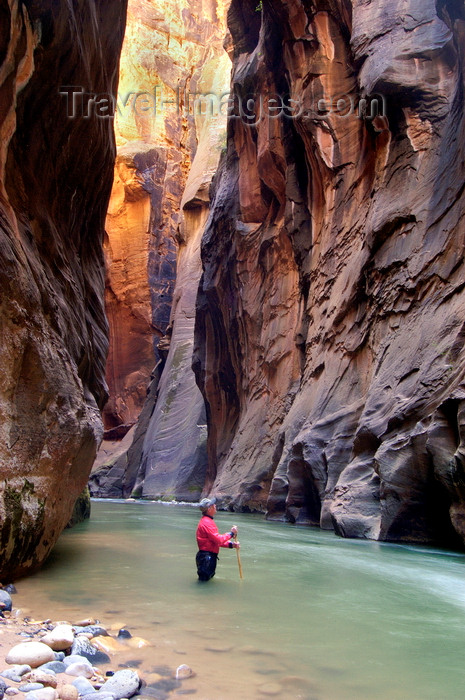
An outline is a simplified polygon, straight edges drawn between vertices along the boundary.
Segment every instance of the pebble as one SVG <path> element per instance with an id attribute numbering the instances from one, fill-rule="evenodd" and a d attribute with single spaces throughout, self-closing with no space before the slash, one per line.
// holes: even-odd
<path id="1" fill-rule="evenodd" d="M 128 639 L 127 640 L 127 644 L 129 647 L 138 649 L 152 646 L 152 644 L 148 641 L 140 637 L 132 637 Z"/>
<path id="2" fill-rule="evenodd" d="M 131 639 L 132 635 L 129 630 L 125 629 L 126 628 L 121 628 L 118 632 L 117 638 Z"/>
<path id="3" fill-rule="evenodd" d="M 19 690 L 17 688 L 13 687 L 8 687 L 5 691 L 5 695 L 10 696 L 16 695 L 19 694 Z"/>
<path id="4" fill-rule="evenodd" d="M 65 672 L 66 666 L 64 662 L 55 660 L 42 665 L 37 668 L 37 670 L 43 670 L 41 671 L 51 672 L 56 674 Z"/>
<path id="5" fill-rule="evenodd" d="M 124 645 L 116 639 L 109 636 L 105 637 L 101 637 L 93 638 L 93 644 L 101 651 L 110 654 L 118 652 L 126 649 L 125 645 Z"/>
<path id="6" fill-rule="evenodd" d="M 124 698 L 129 698 L 136 694 L 140 685 L 140 679 L 138 673 L 129 669 L 125 669 L 118 671 L 103 684 L 100 692 L 109 692 L 113 694 L 117 700 Z"/>
<path id="7" fill-rule="evenodd" d="M 60 687 L 59 692 L 59 697 L 63 700 L 78 700 L 79 693 L 77 688 L 71 684 L 65 684 Z"/>
<path id="8" fill-rule="evenodd" d="M 86 619 L 78 621 L 73 625 L 74 628 L 79 627 L 87 627 L 96 624 L 96 620 L 93 618 L 86 618 Z"/>
<path id="9" fill-rule="evenodd" d="M 5 670 L 7 671 L 3 671 L 0 675 L 1 676 L 15 682 L 21 682 L 22 678 L 18 675 L 10 670 Z"/>
<path id="10" fill-rule="evenodd" d="M 14 584 L 8 584 L 4 586 L 3 585 L 3 590 L 7 592 L 11 595 L 12 594 L 16 594 L 17 592 L 17 590 Z"/>
<path id="11" fill-rule="evenodd" d="M 0 680 L 0 700 L 3 698 L 5 690 L 6 690 L 8 686 L 7 685 L 1 678 Z"/>
<path id="12" fill-rule="evenodd" d="M 181 680 L 193 677 L 195 675 L 191 668 L 187 665 L 185 664 L 181 664 L 176 670 L 175 677 L 177 680 Z"/>
<path id="13" fill-rule="evenodd" d="M 69 649 L 72 645 L 74 641 L 74 633 L 71 625 L 65 624 L 59 624 L 50 632 L 46 634 L 41 638 L 41 642 L 48 645 L 55 651 L 61 651 Z"/>
<path id="14" fill-rule="evenodd" d="M 86 678 L 90 678 L 94 675 L 94 671 L 92 665 L 87 662 L 77 662 L 73 663 L 66 667 L 65 674 L 73 676 L 82 676 Z"/>
<path id="15" fill-rule="evenodd" d="M 99 691 L 90 694 L 81 696 L 82 700 L 116 700 L 115 694 L 106 692 Z"/>
<path id="16" fill-rule="evenodd" d="M 11 664 L 29 664 L 33 669 L 47 662 L 56 659 L 53 650 L 48 646 L 40 642 L 32 641 L 30 642 L 23 642 L 13 647 L 8 653 L 5 659 L 6 663 Z"/>
<path id="17" fill-rule="evenodd" d="M 12 609 L 12 600 L 10 594 L 6 591 L 2 589 L 0 589 L 0 610 L 5 611 L 11 611 Z"/>
<path id="18" fill-rule="evenodd" d="M 72 685 L 78 690 L 79 695 L 83 695 L 91 693 L 96 692 L 93 686 L 87 678 L 83 677 L 78 677 L 72 681 Z"/>
<path id="19" fill-rule="evenodd" d="M 44 688 L 36 690 L 30 692 L 25 695 L 26 700 L 56 700 L 57 696 L 56 690 L 52 688 Z"/>
<path id="20" fill-rule="evenodd" d="M 20 665 L 14 665 L 12 669 L 7 669 L 1 672 L 0 675 L 8 679 L 8 680 L 12 680 L 16 682 L 20 682 L 22 676 L 28 673 L 32 670 L 31 666 L 27 664 Z"/>
<path id="21" fill-rule="evenodd" d="M 18 689 L 22 692 L 26 693 L 44 688 L 44 685 L 41 683 L 36 683 L 30 682 L 32 683 L 26 683 L 22 685 L 20 685 Z"/>
<path id="22" fill-rule="evenodd" d="M 92 664 L 97 665 L 100 663 L 110 663 L 110 658 L 106 653 L 99 651 L 96 647 L 91 644 L 87 638 L 76 637 L 71 648 L 71 655 L 79 655 L 88 659 Z"/>
<path id="23" fill-rule="evenodd" d="M 24 676 L 24 680 L 34 683 L 40 683 L 44 686 L 56 688 L 57 686 L 57 681 L 56 674 L 52 672 L 47 673 L 39 668 L 32 671 Z"/>
<path id="24" fill-rule="evenodd" d="M 83 633 L 87 634 L 91 634 L 92 637 L 103 636 L 108 636 L 108 632 L 103 626 L 97 625 L 84 625 L 82 626 L 74 625 L 73 628 L 76 635 Z"/>
<path id="25" fill-rule="evenodd" d="M 76 654 L 72 654 L 68 656 L 67 656 L 62 663 L 63 663 L 65 667 L 66 667 L 74 663 L 88 662 L 88 660 L 86 657 Z"/>

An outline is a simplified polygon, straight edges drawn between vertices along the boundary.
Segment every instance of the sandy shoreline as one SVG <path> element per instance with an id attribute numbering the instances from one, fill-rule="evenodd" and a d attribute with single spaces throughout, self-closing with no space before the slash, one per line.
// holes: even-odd
<path id="1" fill-rule="evenodd" d="M 130 639 L 118 639 L 119 623 L 105 624 L 104 620 L 90 620 L 108 632 L 108 636 L 94 637 L 93 642 L 98 639 L 105 645 L 110 645 L 110 648 L 98 648 L 109 656 L 110 661 L 95 664 L 103 677 L 124 668 L 132 668 L 137 672 L 142 682 L 138 697 L 167 697 L 178 690 L 183 694 L 194 692 L 187 687 L 181 691 L 181 684 L 192 682 L 194 673 L 191 678 L 183 668 L 178 676 L 177 671 L 184 661 L 172 658 L 173 663 L 154 665 L 154 653 L 158 656 L 149 641 L 131 634 Z M 63 623 L 79 626 L 85 623 L 84 617 L 80 620 L 43 620 L 35 618 L 25 610 L 21 610 L 13 608 L 10 613 L 5 612 L 5 618 L 0 618 L 0 672 L 12 667 L 4 661 L 10 650 L 16 645 L 29 640 L 38 642 L 45 631 Z M 152 687 L 145 694 L 144 689 L 147 685 L 163 687 L 163 691 L 158 692 Z M 19 684 L 3 678 L 10 687 L 17 688 Z M 26 695 L 21 692 L 12 697 L 22 698 Z M 131 631 L 129 626 L 125 626 L 125 630 Z M 74 678 L 70 677 L 68 682 L 72 682 Z M 183 673 L 187 675 L 183 679 Z"/>

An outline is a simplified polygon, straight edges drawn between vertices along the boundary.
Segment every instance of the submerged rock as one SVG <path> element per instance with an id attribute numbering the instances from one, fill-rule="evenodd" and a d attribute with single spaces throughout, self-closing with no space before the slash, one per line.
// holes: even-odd
<path id="1" fill-rule="evenodd" d="M 84 637 L 76 637 L 71 648 L 71 655 L 78 655 L 87 659 L 93 664 L 97 665 L 100 663 L 107 663 L 110 661 L 110 657 L 105 653 L 99 650 Z"/>

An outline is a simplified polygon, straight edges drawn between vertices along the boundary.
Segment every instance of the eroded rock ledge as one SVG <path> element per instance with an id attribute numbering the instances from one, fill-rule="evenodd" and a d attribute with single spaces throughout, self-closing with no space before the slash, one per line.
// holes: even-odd
<path id="1" fill-rule="evenodd" d="M 84 488 L 103 431 L 99 410 L 106 398 L 104 368 L 107 345 L 107 327 L 103 307 L 104 280 L 102 246 L 105 216 L 112 181 L 115 152 L 112 119 L 68 117 L 62 86 L 80 86 L 86 93 L 116 93 L 118 61 L 123 36 L 126 10 L 124 0 L 67 3 L 48 0 L 26 2 L 0 1 L 2 31 L 0 37 L 0 267 L 0 433 L 0 544 L 1 552 L 0 577 L 13 578 L 37 568 L 46 556 L 69 519 L 76 498 Z"/>
<path id="2" fill-rule="evenodd" d="M 204 271 L 197 303 L 195 371 L 207 405 L 209 467 L 204 490 L 222 496 L 231 508 L 267 510 L 269 517 L 333 528 L 342 535 L 397 540 L 460 542 L 465 538 L 464 417 L 465 413 L 464 358 L 464 113 L 463 109 L 465 13 L 462 4 L 454 1 L 367 2 L 363 1 L 233 0 L 228 21 L 234 42 L 233 90 L 239 101 L 254 96 L 255 111 L 229 121 L 228 156 L 217 182 L 209 225 L 201 246 Z M 257 112 L 272 94 L 291 97 L 301 110 L 271 118 Z M 360 99 L 377 94 L 385 101 L 378 115 L 360 110 Z"/>

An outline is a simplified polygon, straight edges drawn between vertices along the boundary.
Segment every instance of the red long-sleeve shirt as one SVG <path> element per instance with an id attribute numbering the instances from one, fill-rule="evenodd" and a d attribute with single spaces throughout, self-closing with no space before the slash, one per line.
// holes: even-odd
<path id="1" fill-rule="evenodd" d="M 212 552 L 217 554 L 220 547 L 228 547 L 228 544 L 232 537 L 230 532 L 223 534 L 219 534 L 217 526 L 212 517 L 205 515 L 203 515 L 199 522 L 196 533 L 197 542 L 199 550 Z"/>

